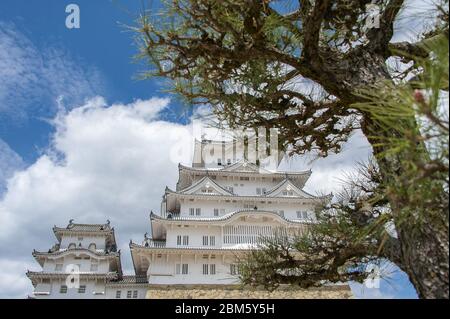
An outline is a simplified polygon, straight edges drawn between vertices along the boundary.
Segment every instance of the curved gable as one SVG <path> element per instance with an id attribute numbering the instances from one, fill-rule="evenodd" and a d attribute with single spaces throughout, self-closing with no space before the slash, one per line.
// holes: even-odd
<path id="1" fill-rule="evenodd" d="M 200 180 L 196 183 L 180 191 L 180 193 L 184 194 L 188 194 L 215 195 L 234 195 L 230 191 L 224 188 L 218 184 L 208 176 L 206 176 Z"/>
<path id="2" fill-rule="evenodd" d="M 288 179 L 285 179 L 272 189 L 265 193 L 266 196 L 277 197 L 293 197 L 310 198 L 314 198 L 316 197 L 306 192 L 299 188 L 293 183 Z"/>

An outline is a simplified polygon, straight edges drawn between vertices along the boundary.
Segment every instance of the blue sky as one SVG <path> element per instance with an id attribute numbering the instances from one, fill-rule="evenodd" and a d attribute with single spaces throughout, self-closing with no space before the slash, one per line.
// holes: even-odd
<path id="1" fill-rule="evenodd" d="M 92 71 L 92 75 L 102 78 L 93 80 L 86 96 L 99 94 L 105 97 L 108 101 L 129 102 L 137 98 L 149 98 L 161 89 L 160 81 L 151 80 L 145 81 L 136 80 L 137 73 L 145 69 L 144 65 L 134 62 L 132 58 L 137 51 L 132 38 L 133 34 L 123 25 L 132 25 L 142 8 L 142 2 L 156 9 L 159 3 L 148 1 L 123 1 L 119 0 L 103 1 L 76 1 L 81 10 L 81 29 L 69 29 L 65 27 L 65 7 L 72 2 L 51 0 L 33 1 L 17 0 L 19 1 L 1 1 L 0 6 L 0 21 L 6 23 L 29 39 L 38 51 L 43 52 L 50 49 L 61 51 L 57 53 L 67 55 L 75 62 L 72 67 Z M 36 104 L 23 114 L 18 114 L 14 110 L 5 114 L 0 114 L 0 137 L 8 144 L 28 163 L 36 159 L 39 149 L 47 145 L 52 128 L 44 119 L 52 117 L 55 111 L 55 97 L 42 90 L 36 93 L 32 102 Z M 71 95 L 65 101 L 66 105 L 71 106 L 75 105 L 85 98 Z M 178 120 L 177 116 L 166 114 L 173 120 Z M 66 85 L 73 85 L 68 77 Z"/>
<path id="2" fill-rule="evenodd" d="M 0 276 L 0 297 L 24 297 L 31 287 L 24 275 L 25 270 L 36 266 L 30 255 L 33 248 L 44 250 L 54 244 L 50 228 L 55 224 L 64 225 L 70 217 L 85 222 L 102 222 L 108 218 L 115 222 L 124 253 L 128 255 L 127 243 L 130 238 L 139 240 L 148 229 L 147 214 L 150 209 L 157 209 L 165 185 L 176 183 L 176 163 L 169 163 L 165 158 L 171 138 L 183 135 L 191 113 L 174 97 L 162 92 L 163 82 L 159 80 L 136 81 L 137 74 L 145 69 L 145 65 L 133 62 L 133 57 L 137 52 L 132 33 L 123 26 L 133 24 L 142 7 L 142 1 L 96 0 L 63 1 L 59 0 L 6 0 L 0 2 L 0 212 L 2 220 L 1 233 L 10 234 L 3 240 L 0 265 L 4 272 Z M 329 175 L 347 167 L 361 155 L 370 152 L 364 142 L 356 139 L 341 156 L 314 164 L 317 169 L 316 180 L 327 186 Z M 353 284 L 354 293 L 359 297 L 414 298 L 415 293 L 404 274 L 396 272 L 389 280 L 382 281 L 380 290 L 368 290 Z M 67 29 L 65 7 L 70 3 L 78 3 L 81 13 L 81 29 Z M 129 255 L 124 259 L 125 269 L 131 269 Z M 31 240 L 18 246 L 17 238 L 27 238 Z M 159 3 L 150 1 L 145 4 L 157 9 Z M 66 162 L 60 163 L 58 153 L 66 156 Z M 296 169 L 298 165 L 290 163 L 287 168 Z M 143 112 L 141 105 L 154 109 Z M 102 97 L 92 102 L 86 102 L 96 96 Z M 122 160 L 123 153 L 132 155 Z M 123 214 L 134 214 L 131 219 Z"/>

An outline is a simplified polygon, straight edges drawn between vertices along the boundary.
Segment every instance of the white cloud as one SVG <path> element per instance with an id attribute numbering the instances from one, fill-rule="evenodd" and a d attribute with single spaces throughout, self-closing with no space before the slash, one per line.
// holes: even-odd
<path id="1" fill-rule="evenodd" d="M 331 192 L 337 193 L 341 187 L 344 180 L 346 180 L 349 174 L 356 171 L 358 164 L 366 161 L 372 153 L 372 149 L 366 138 L 360 130 L 356 130 L 352 135 L 339 154 L 332 154 L 324 158 L 319 158 L 311 156 L 298 156 L 288 159 L 284 159 L 280 165 L 280 170 L 293 171 L 298 171 L 311 169 L 313 173 L 306 184 L 304 189 L 312 193 L 322 193 L 327 194 Z"/>
<path id="2" fill-rule="evenodd" d="M 404 4 L 395 21 L 394 28 L 394 34 L 391 41 L 393 42 L 408 41 L 415 42 L 422 33 L 430 30 L 436 22 L 436 18 L 437 14 L 436 5 L 439 4 L 440 0 L 407 0 Z"/>
<path id="3" fill-rule="evenodd" d="M 180 142 L 187 144 L 191 142 L 185 126 L 156 120 L 158 112 L 169 103 L 167 99 L 153 99 L 135 102 L 127 105 L 119 104 L 108 106 L 101 97 L 89 101 L 86 105 L 58 115 L 54 122 L 56 130 L 50 149 L 34 163 L 24 170 L 16 173 L 8 182 L 8 189 L 0 203 L 0 263 L 14 266 L 2 268 L 4 280 L 0 280 L 0 297 L 23 297 L 31 291 L 31 285 L 23 285 L 21 280 L 16 290 L 11 291 L 8 283 L 17 278 L 25 278 L 26 268 L 32 265 L 35 270 L 40 268 L 31 258 L 32 249 L 43 250 L 50 248 L 55 241 L 51 229 L 54 224 L 65 226 L 70 218 L 74 218 L 77 222 L 98 223 L 110 218 L 112 225 L 116 227 L 119 245 L 122 249 L 125 268 L 131 270 L 128 245 L 128 239 L 141 240 L 143 233 L 149 230 L 148 214 L 151 209 L 159 211 L 161 197 L 166 185 L 173 187 L 177 180 L 177 164 L 169 158 L 173 145 Z M 183 162 L 189 162 L 189 157 Z"/>
<path id="4" fill-rule="evenodd" d="M 24 163 L 21 157 L 9 147 L 10 146 L 0 138 L 0 199 L 2 195 L 6 188 L 6 180 L 13 175 L 15 171 L 24 167 Z"/>
<path id="5" fill-rule="evenodd" d="M 42 114 L 55 113 L 57 105 L 54 101 L 56 96 L 61 96 L 67 106 L 72 107 L 82 104 L 86 97 L 92 97 L 98 94 L 103 94 L 105 90 L 104 86 L 105 80 L 96 68 L 87 66 L 63 49 L 54 46 L 44 47 L 38 47 L 28 38 L 27 34 L 18 30 L 14 24 L 0 21 L 0 84 L 0 120 L 4 121 L 12 119 L 16 121 L 26 119 L 30 112 Z"/>

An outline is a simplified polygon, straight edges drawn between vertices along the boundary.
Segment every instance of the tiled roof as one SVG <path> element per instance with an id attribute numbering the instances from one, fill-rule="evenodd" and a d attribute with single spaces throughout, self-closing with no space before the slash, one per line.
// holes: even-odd
<path id="1" fill-rule="evenodd" d="M 46 272 L 42 271 L 38 272 L 31 271 L 27 271 L 26 276 L 31 280 L 34 287 L 37 283 L 37 279 L 55 278 L 66 279 L 68 275 L 73 275 L 73 273 L 66 273 L 62 272 L 58 273 L 52 272 Z M 81 273 L 76 273 L 82 278 L 103 278 L 108 279 L 110 280 L 118 277 L 120 275 L 116 272 L 102 273 L 82 272 L 79 272 Z"/>
<path id="2" fill-rule="evenodd" d="M 60 227 L 54 227 L 54 230 L 60 231 L 64 231 L 71 230 L 69 231 L 88 232 L 106 232 L 113 231 L 113 227 L 112 229 L 109 223 L 103 224 L 83 224 L 73 223 L 71 219 L 68 225 L 64 228 Z"/>
<path id="3" fill-rule="evenodd" d="M 260 172 L 246 171 L 240 171 L 224 170 L 224 168 L 226 168 L 230 166 L 237 164 L 235 163 L 219 168 L 207 168 L 191 167 L 180 164 L 179 163 L 179 167 L 180 171 L 181 169 L 189 171 L 204 172 L 223 173 L 221 172 L 228 173 L 248 173 L 261 174 Z M 281 172 L 275 171 L 277 172 L 268 171 L 268 172 L 261 175 L 265 176 L 263 175 L 272 176 L 287 176 L 285 175 L 292 176 L 310 176 L 312 172 L 311 170 L 304 170 L 306 171 L 296 172 Z"/>
<path id="4" fill-rule="evenodd" d="M 261 214 L 261 213 L 273 215 L 278 217 L 290 223 L 303 224 L 309 224 L 313 222 L 309 220 L 295 220 L 287 219 L 276 212 L 259 210 L 245 209 L 247 210 L 240 210 L 226 214 L 222 216 L 218 217 L 186 217 L 174 216 L 170 218 L 165 218 L 151 212 L 150 217 L 151 219 L 155 219 L 169 221 L 186 221 L 203 222 L 222 221 L 230 219 L 233 216 L 240 213 Z"/>
<path id="5" fill-rule="evenodd" d="M 130 275 L 126 275 L 115 279 L 108 280 L 107 284 L 118 284 L 116 285 L 123 284 L 148 284 L 148 281 L 146 276 L 138 276 Z"/>
<path id="6" fill-rule="evenodd" d="M 246 248 L 240 247 L 231 246 L 227 247 L 198 247 L 188 246 L 166 247 L 156 247 L 146 246 L 131 242 L 129 246 L 130 246 L 130 249 L 136 248 L 145 249 L 151 249 L 172 250 L 185 250 L 190 251 L 188 250 L 203 251 L 247 251 L 251 248 L 249 247 Z"/>
<path id="7" fill-rule="evenodd" d="M 318 200 L 326 198 L 329 198 L 329 196 L 325 196 L 317 197 L 309 194 L 308 193 L 308 197 L 296 196 L 285 197 L 283 196 L 278 196 L 256 195 L 247 195 L 229 194 L 231 195 L 225 194 L 188 194 L 173 190 L 166 186 L 165 193 L 167 194 L 171 194 L 179 196 L 188 196 L 186 197 L 192 196 L 208 198 L 215 197 L 229 197 L 234 199 L 238 199 L 271 200 Z M 309 197 L 312 196 L 312 198 Z"/>
<path id="8" fill-rule="evenodd" d="M 41 252 L 34 250 L 32 254 L 34 257 L 41 256 L 56 256 L 61 255 L 65 253 L 80 252 L 87 252 L 93 254 L 97 256 L 104 256 L 119 257 L 121 252 L 101 251 L 98 250 L 94 251 L 89 249 L 83 248 L 74 248 L 72 249 L 66 249 L 53 252 Z"/>
<path id="9" fill-rule="evenodd" d="M 70 220 L 68 225 L 64 228 L 65 227 L 60 227 L 54 226 L 53 231 L 56 237 L 60 241 L 61 239 L 61 235 L 70 233 L 74 232 L 75 233 L 92 234 L 96 234 L 96 233 L 105 235 L 109 238 L 111 243 L 115 244 L 114 228 L 110 226 L 109 220 L 104 224 L 85 224 L 73 223 L 73 220 Z"/>
<path id="10" fill-rule="evenodd" d="M 295 189 L 297 193 L 304 194 L 301 198 L 319 198 L 309 193 L 308 193 L 302 189 L 298 188 L 295 184 L 290 181 L 289 178 L 286 178 L 272 188 L 267 191 L 266 191 L 264 195 L 267 196 L 273 193 L 283 186 L 283 185 L 288 184 Z M 296 196 L 294 197 L 298 197 L 300 196 Z"/>
<path id="11" fill-rule="evenodd" d="M 194 183 L 188 187 L 179 191 L 180 193 L 184 193 L 185 194 L 190 190 L 200 185 L 206 181 L 214 185 L 219 189 L 223 191 L 226 195 L 230 195 L 233 196 L 234 194 L 227 189 L 223 187 L 213 180 L 207 176 L 206 176 Z"/>

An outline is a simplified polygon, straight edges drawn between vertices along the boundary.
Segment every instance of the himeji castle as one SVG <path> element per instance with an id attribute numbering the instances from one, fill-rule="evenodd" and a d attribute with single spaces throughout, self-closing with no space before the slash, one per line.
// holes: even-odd
<path id="1" fill-rule="evenodd" d="M 53 227 L 58 243 L 46 252 L 33 251 L 33 255 L 43 271 L 26 273 L 35 288 L 31 298 L 173 298 L 177 299 L 194 298 L 352 298 L 349 284 L 332 285 L 308 290 L 283 285 L 272 293 L 262 289 L 242 287 L 239 281 L 238 259 L 251 249 L 257 249 L 260 243 L 279 234 L 293 234 L 304 231 L 310 224 L 315 222 L 314 207 L 330 197 L 317 197 L 303 190 L 312 171 L 294 172 L 281 172 L 263 167 L 258 159 L 249 157 L 248 144 L 231 141 L 220 142 L 203 139 L 195 142 L 192 166 L 179 165 L 179 177 L 175 189 L 165 188 L 159 213 L 150 212 L 150 235 L 145 234 L 142 242 L 129 244 L 135 275 L 123 275 L 120 256 L 117 246 L 113 228 L 108 224 L 75 224 L 72 219 L 66 227 Z M 281 158 L 277 156 L 275 162 L 277 167 Z"/>
<path id="2" fill-rule="evenodd" d="M 40 252 L 35 250 L 32 254 L 41 267 L 43 271 L 28 271 L 27 275 L 34 287 L 34 291 L 28 298 L 45 299 L 83 299 L 126 298 L 131 299 L 144 298 L 147 290 L 147 281 L 145 277 L 127 276 L 122 273 L 120 253 L 117 249 L 114 228 L 110 226 L 109 220 L 106 224 L 76 224 L 72 219 L 66 227 L 54 227 L 53 232 L 58 242 L 47 251 Z"/>
<path id="3" fill-rule="evenodd" d="M 179 177 L 175 189 L 166 188 L 161 205 L 160 213 L 150 212 L 151 236 L 145 235 L 142 243 L 129 242 L 136 275 L 148 278 L 149 288 L 147 298 L 317 298 L 346 298 L 351 296 L 349 285 L 335 285 L 316 290 L 280 289 L 271 294 L 267 292 L 241 288 L 239 284 L 239 269 L 237 261 L 240 255 L 256 247 L 262 240 L 275 236 L 281 230 L 287 232 L 301 232 L 311 223 L 315 222 L 314 207 L 325 198 L 313 196 L 302 189 L 311 174 L 310 170 L 298 173 L 271 171 L 262 168 L 257 159 L 250 160 L 244 143 L 204 140 L 196 140 L 192 166 L 179 165 Z"/>

